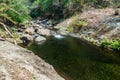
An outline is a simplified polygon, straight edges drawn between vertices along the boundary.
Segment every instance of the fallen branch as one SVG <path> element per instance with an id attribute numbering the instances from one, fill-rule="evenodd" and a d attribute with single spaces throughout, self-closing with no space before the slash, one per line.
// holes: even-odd
<path id="1" fill-rule="evenodd" d="M 15 37 L 11 34 L 11 33 L 7 28 L 7 27 L 4 23 L 0 22 L 0 23 L 4 28 L 7 33 L 13 38 Z M 14 44 L 17 44 L 16 40 L 14 40 Z"/>

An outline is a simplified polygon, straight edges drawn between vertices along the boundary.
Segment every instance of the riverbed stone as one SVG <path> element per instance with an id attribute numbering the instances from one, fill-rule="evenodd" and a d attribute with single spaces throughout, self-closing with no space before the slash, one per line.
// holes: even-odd
<path id="1" fill-rule="evenodd" d="M 33 41 L 34 38 L 35 37 L 28 34 L 22 34 L 22 36 L 20 38 L 21 40 L 27 42 L 25 41 L 29 42 L 27 41 Z"/>
<path id="2" fill-rule="evenodd" d="M 27 29 L 25 31 L 25 33 L 32 35 L 34 34 L 34 28 L 31 26 L 27 27 Z"/>
<path id="3" fill-rule="evenodd" d="M 50 30 L 48 29 L 39 29 L 38 32 L 40 35 L 49 36 L 51 35 Z"/>
<path id="4" fill-rule="evenodd" d="M 34 27 L 40 28 L 40 29 L 44 27 L 38 24 L 34 23 L 33 26 Z"/>

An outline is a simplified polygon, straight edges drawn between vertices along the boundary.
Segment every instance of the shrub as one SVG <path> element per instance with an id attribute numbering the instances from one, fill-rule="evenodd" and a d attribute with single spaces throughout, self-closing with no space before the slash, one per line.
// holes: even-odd
<path id="1" fill-rule="evenodd" d="M 105 47 L 106 48 L 110 48 L 116 51 L 120 51 L 120 40 L 118 39 L 116 40 L 109 41 L 107 40 L 102 40 L 101 42 L 101 46 Z"/>
<path id="2" fill-rule="evenodd" d="M 78 32 L 81 28 L 87 24 L 87 22 L 83 20 L 79 20 L 79 17 L 77 16 L 73 16 L 72 18 L 72 22 L 70 23 L 68 27 L 68 32 L 70 29 L 71 33 L 73 31 L 74 32 Z"/>
<path id="3" fill-rule="evenodd" d="M 110 47 L 111 43 L 112 42 L 105 39 L 104 38 L 101 42 L 101 46 L 106 47 L 104 48 Z"/>
<path id="4" fill-rule="evenodd" d="M 113 40 L 111 46 L 112 49 L 116 50 L 120 50 L 120 40 Z"/>

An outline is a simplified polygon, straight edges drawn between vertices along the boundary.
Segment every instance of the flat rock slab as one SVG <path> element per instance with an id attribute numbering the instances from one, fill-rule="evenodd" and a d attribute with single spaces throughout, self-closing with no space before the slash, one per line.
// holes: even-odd
<path id="1" fill-rule="evenodd" d="M 63 78 L 59 76 L 52 66 L 47 63 L 32 52 L 19 46 L 13 44 L 6 41 L 0 41 L 0 80 L 64 80 Z"/>

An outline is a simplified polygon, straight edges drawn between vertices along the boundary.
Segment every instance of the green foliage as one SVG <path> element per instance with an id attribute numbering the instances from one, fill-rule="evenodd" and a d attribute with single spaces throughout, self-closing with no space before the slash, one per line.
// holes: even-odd
<path id="1" fill-rule="evenodd" d="M 82 20 L 81 19 L 80 21 L 78 16 L 73 16 L 72 19 L 72 21 L 69 25 L 67 29 L 68 31 L 73 32 L 71 31 L 75 32 L 78 32 L 81 28 L 87 24 L 87 22 Z"/>
<path id="2" fill-rule="evenodd" d="M 116 0 L 113 0 L 113 6 L 116 8 L 120 8 L 120 1 Z"/>
<path id="3" fill-rule="evenodd" d="M 40 8 L 38 9 L 37 9 L 36 14 L 38 10 L 38 13 L 40 10 L 44 12 L 50 12 L 54 13 L 54 9 L 57 7 L 60 7 L 57 9 L 60 9 L 64 12 L 60 13 L 64 15 L 64 17 L 67 17 L 72 16 L 70 15 L 77 13 L 75 12 L 83 11 L 85 9 L 90 9 L 91 7 L 100 8 L 108 7 L 112 5 L 116 6 L 120 6 L 120 2 L 117 0 L 109 0 L 111 1 L 107 0 L 28 0 L 32 3 L 32 8 Z M 59 1 L 57 3 L 60 3 L 58 5 L 54 5 L 54 3 L 56 3 L 56 1 Z"/>
<path id="4" fill-rule="evenodd" d="M 36 7 L 38 11 L 39 12 L 35 12 L 35 13 L 39 13 L 40 10 L 44 12 L 48 12 L 49 13 L 54 14 L 56 9 L 59 11 L 60 10 L 62 10 L 62 13 L 59 14 L 70 14 L 71 14 L 77 11 L 81 11 L 82 9 L 85 5 L 84 4 L 84 0 L 32 0 L 34 1 L 29 0 L 34 3 L 32 3 L 32 8 L 34 9 Z M 69 10 L 69 13 L 68 12 Z"/>
<path id="5" fill-rule="evenodd" d="M 37 8 L 38 7 L 43 11 L 47 11 L 51 10 L 51 9 L 53 5 L 51 4 L 53 4 L 53 0 L 33 0 L 35 1 L 31 1 L 33 2 L 32 6 L 36 6 L 37 4 Z"/>
<path id="6" fill-rule="evenodd" d="M 101 45 L 105 47 L 107 47 L 112 43 L 109 41 L 104 39 L 101 41 Z"/>
<path id="7" fill-rule="evenodd" d="M 119 39 L 117 40 L 111 40 L 113 41 L 103 40 L 101 41 L 101 45 L 106 48 L 111 48 L 111 49 L 119 51 L 120 49 L 120 40 Z"/>
<path id="8" fill-rule="evenodd" d="M 10 21 L 15 24 L 16 22 L 13 20 L 11 18 L 6 12 L 8 10 L 14 11 L 13 10 L 11 7 L 10 9 L 8 5 L 4 3 L 0 3 L 0 19 L 2 20 L 4 18 Z"/>
<path id="9" fill-rule="evenodd" d="M 73 32 L 73 27 L 67 27 L 67 29 L 65 29 L 69 32 Z"/>
<path id="10" fill-rule="evenodd" d="M 76 25 L 79 27 L 81 26 L 81 27 L 86 25 L 86 21 L 80 20 L 79 22 L 78 20 Z"/>
<path id="11" fill-rule="evenodd" d="M 67 7 L 71 12 L 71 10 L 74 11 L 81 11 L 85 6 L 85 1 L 83 0 L 69 0 L 68 3 Z"/>
<path id="12" fill-rule="evenodd" d="M 120 40 L 113 40 L 111 46 L 114 50 L 120 50 Z"/>
<path id="13" fill-rule="evenodd" d="M 5 18 L 15 24 L 15 22 L 19 22 L 17 23 L 25 21 L 26 19 L 30 19 L 29 12 L 30 12 L 27 6 L 26 7 L 27 1 L 28 0 L 18 0 L 20 1 L 16 0 L 1 0 L 0 3 L 0 16 L 4 17 Z"/>

